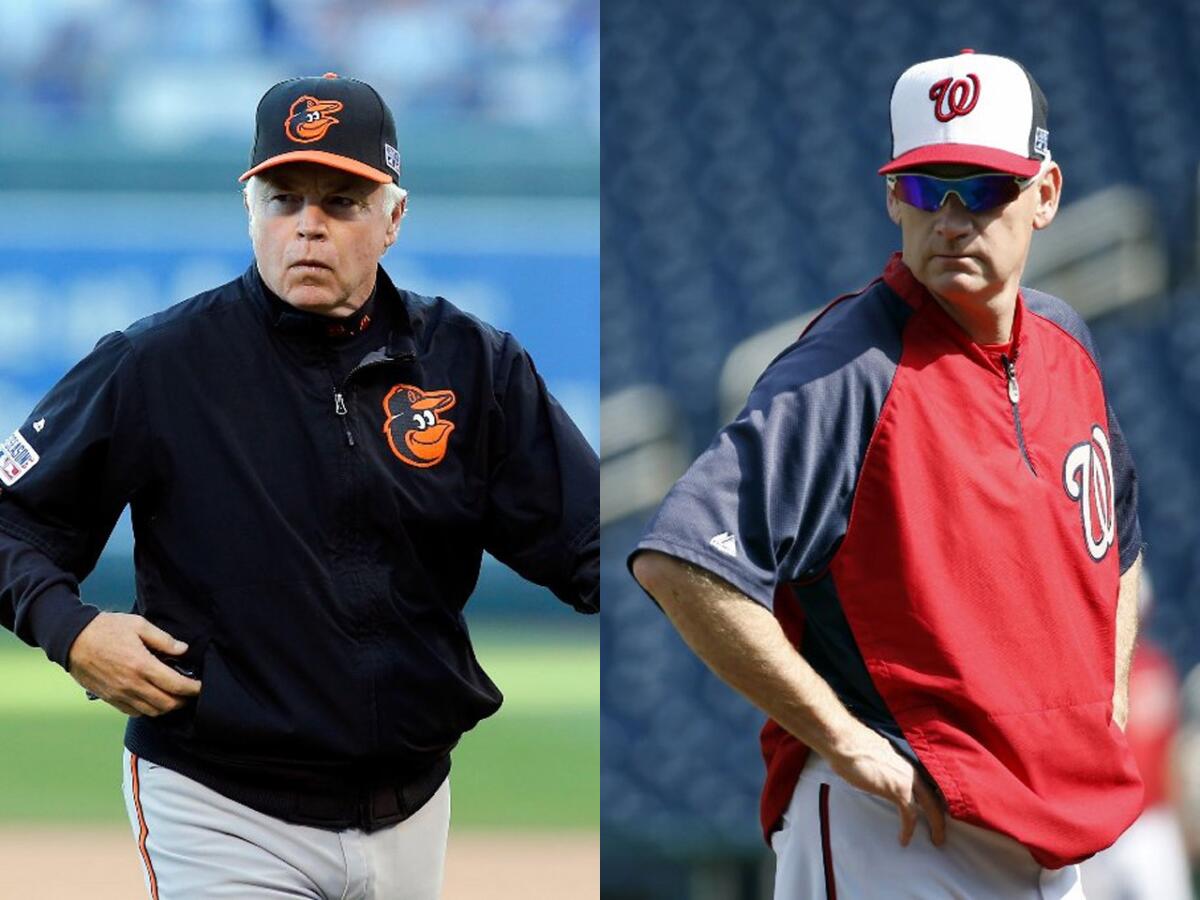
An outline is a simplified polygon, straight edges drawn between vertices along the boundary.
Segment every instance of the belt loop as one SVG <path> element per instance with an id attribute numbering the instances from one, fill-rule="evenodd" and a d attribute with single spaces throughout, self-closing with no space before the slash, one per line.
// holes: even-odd
<path id="1" fill-rule="evenodd" d="M 372 827 L 384 823 L 397 820 L 397 817 L 401 810 L 400 798 L 395 787 L 388 785 L 381 785 L 371 789 L 368 801 L 368 818 Z"/>

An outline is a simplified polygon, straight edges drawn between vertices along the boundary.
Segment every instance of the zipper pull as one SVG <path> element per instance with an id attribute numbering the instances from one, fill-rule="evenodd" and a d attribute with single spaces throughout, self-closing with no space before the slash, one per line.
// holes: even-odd
<path id="1" fill-rule="evenodd" d="M 1001 360 L 1005 368 L 1007 379 L 1008 396 L 1011 403 L 1015 405 L 1019 403 L 1020 397 L 1020 391 L 1017 379 L 1015 365 L 1015 356 L 1012 360 L 1006 356 L 1002 356 Z"/>
<path id="2" fill-rule="evenodd" d="M 348 446 L 352 447 L 356 445 L 352 434 L 344 417 L 346 416 L 348 412 L 343 395 L 339 392 L 335 391 L 335 412 L 338 416 L 343 418 L 343 426 Z"/>

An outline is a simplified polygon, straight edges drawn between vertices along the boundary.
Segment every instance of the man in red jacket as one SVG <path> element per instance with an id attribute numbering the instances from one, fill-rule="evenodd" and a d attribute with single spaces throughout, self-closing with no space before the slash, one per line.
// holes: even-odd
<path id="1" fill-rule="evenodd" d="M 1142 786 L 1123 734 L 1141 540 L 1136 511 L 1136 475 L 1122 433 L 1107 403 L 1092 340 L 1079 316 L 1062 300 L 1019 286 L 1034 231 L 1049 226 L 1058 208 L 1063 175 L 1050 157 L 1045 98 L 1031 76 L 1013 60 L 966 52 L 918 64 L 900 75 L 891 98 L 893 157 L 885 167 L 888 215 L 901 227 L 902 249 L 870 287 L 836 301 L 763 373 L 740 416 L 720 433 L 668 495 L 631 559 L 632 571 L 702 658 L 771 717 L 762 734 L 767 777 L 762 806 L 763 829 L 778 855 L 776 897 L 1081 898 L 1077 862 L 1112 843 L 1141 810 Z M 929 838 L 912 839 L 920 816 L 928 821 Z"/>

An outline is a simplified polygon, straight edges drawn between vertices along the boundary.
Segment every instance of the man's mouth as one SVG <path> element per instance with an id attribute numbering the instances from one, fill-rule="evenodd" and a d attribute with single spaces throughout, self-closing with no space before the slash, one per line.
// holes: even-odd
<path id="1" fill-rule="evenodd" d="M 329 270 L 331 267 L 324 263 L 316 260 L 304 259 L 291 264 L 291 268 L 316 268 Z"/>

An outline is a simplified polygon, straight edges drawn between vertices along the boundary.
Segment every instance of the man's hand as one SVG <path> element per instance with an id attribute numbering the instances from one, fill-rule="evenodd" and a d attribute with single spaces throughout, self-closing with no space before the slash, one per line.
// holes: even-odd
<path id="1" fill-rule="evenodd" d="M 907 848 L 916 827 L 919 811 L 924 811 L 929 824 L 931 838 L 934 846 L 941 846 L 945 839 L 945 814 L 936 795 L 908 760 L 899 754 L 888 740 L 860 723 L 845 740 L 840 741 L 837 752 L 829 752 L 826 758 L 834 772 L 852 786 L 883 798 L 896 806 L 901 817 L 900 844 Z"/>
<path id="2" fill-rule="evenodd" d="M 697 567 L 661 553 L 646 550 L 634 558 L 633 570 L 637 579 L 657 601 L 692 649 L 722 678 L 799 739 L 827 759 L 836 773 L 850 784 L 896 804 L 901 816 L 900 844 L 907 846 L 915 829 L 919 808 L 925 811 L 934 845 L 940 846 L 945 840 L 945 815 L 933 790 L 889 742 L 850 714 L 827 683 L 809 665 L 787 639 L 773 614 L 740 591 Z"/>
<path id="3" fill-rule="evenodd" d="M 139 615 L 102 612 L 86 626 L 73 643 L 69 652 L 69 673 L 84 688 L 127 715 L 133 716 L 144 715 L 155 716 L 178 709 L 200 692 L 201 683 L 178 673 L 153 655 L 150 650 L 171 656 L 183 653 L 187 646 Z"/>
<path id="4" fill-rule="evenodd" d="M 1113 709 L 1112 718 L 1122 732 L 1126 731 L 1128 716 L 1128 677 L 1124 683 L 1124 689 L 1119 682 L 1113 698 Z"/>

